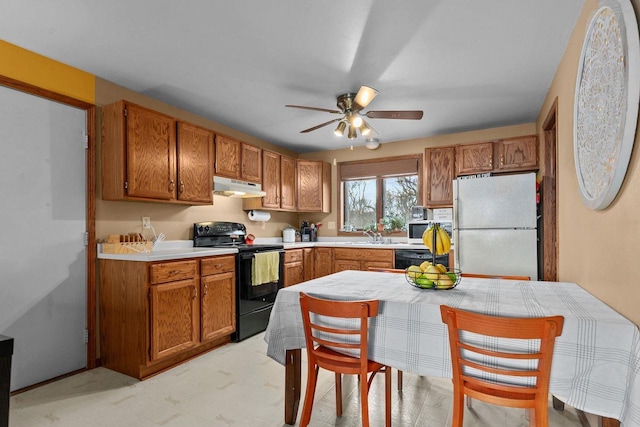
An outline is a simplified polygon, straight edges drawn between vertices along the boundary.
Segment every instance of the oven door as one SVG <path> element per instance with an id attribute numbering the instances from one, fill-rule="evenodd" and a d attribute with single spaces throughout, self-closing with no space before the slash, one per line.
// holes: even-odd
<path id="1" fill-rule="evenodd" d="M 279 254 L 279 277 L 277 281 L 262 284 L 255 286 L 252 285 L 252 267 L 254 259 L 254 252 L 240 252 L 238 256 L 237 282 L 240 299 L 248 301 L 273 303 L 276 294 L 279 289 L 283 287 L 284 281 L 284 250 L 276 250 Z"/>

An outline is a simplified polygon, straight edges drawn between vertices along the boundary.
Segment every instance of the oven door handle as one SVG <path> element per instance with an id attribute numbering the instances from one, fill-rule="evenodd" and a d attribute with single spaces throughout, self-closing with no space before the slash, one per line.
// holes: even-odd
<path id="1" fill-rule="evenodd" d="M 239 253 L 238 256 L 243 260 L 247 260 L 255 258 L 255 253 L 250 252 L 247 252 L 243 253 Z M 277 249 L 275 250 L 263 251 L 259 253 L 272 252 L 276 252 L 280 254 L 284 253 L 284 249 Z"/>

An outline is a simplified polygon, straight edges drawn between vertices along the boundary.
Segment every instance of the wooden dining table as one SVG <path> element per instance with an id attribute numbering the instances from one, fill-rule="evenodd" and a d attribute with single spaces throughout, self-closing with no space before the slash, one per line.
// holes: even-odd
<path id="1" fill-rule="evenodd" d="M 327 299 L 344 300 L 377 299 L 381 302 L 378 316 L 370 321 L 368 357 L 373 360 L 400 370 L 424 376 L 451 378 L 452 374 L 447 331 L 441 320 L 439 306 L 443 304 L 489 315 L 519 317 L 565 316 L 563 334 L 556 339 L 549 389 L 554 399 L 582 411 L 600 416 L 602 426 L 640 427 L 640 333 L 637 326 L 575 283 L 474 278 L 462 278 L 455 288 L 447 290 L 420 289 L 410 285 L 402 274 L 366 271 L 343 271 L 279 290 L 265 335 L 268 346 L 267 355 L 285 367 L 285 424 L 295 424 L 301 392 L 301 350 L 306 346 L 299 303 L 300 291 Z"/>

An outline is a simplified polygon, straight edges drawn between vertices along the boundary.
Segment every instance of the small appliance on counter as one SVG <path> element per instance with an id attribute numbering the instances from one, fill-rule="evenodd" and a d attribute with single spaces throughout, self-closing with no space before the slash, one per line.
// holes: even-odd
<path id="1" fill-rule="evenodd" d="M 411 212 L 411 219 L 414 220 L 421 220 L 428 219 L 427 216 L 427 210 L 428 209 L 423 206 L 413 206 Z"/>
<path id="2" fill-rule="evenodd" d="M 308 220 L 304 220 L 300 229 L 301 239 L 302 242 L 313 242 L 317 241 L 317 229 L 314 223 L 310 225 Z"/>
<path id="3" fill-rule="evenodd" d="M 289 225 L 283 229 L 283 233 L 282 242 L 285 243 L 294 243 L 296 240 L 296 229 Z"/>

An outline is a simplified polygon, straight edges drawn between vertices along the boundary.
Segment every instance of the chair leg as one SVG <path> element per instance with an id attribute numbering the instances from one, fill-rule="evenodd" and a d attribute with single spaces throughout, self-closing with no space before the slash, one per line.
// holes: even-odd
<path id="1" fill-rule="evenodd" d="M 305 397 L 303 407 L 302 416 L 300 422 L 300 427 L 307 427 L 309 423 L 312 410 L 314 396 L 316 387 L 318 372 L 318 366 L 313 367 L 313 363 L 309 365 L 308 374 L 307 384 L 305 393 Z"/>
<path id="2" fill-rule="evenodd" d="M 388 366 L 384 368 L 385 370 L 385 427 L 391 427 L 391 413 L 392 409 L 391 402 L 391 395 L 392 373 L 392 369 Z M 398 371 L 398 378 L 401 386 L 401 378 L 402 371 Z"/>
<path id="3" fill-rule="evenodd" d="M 369 390 L 368 383 L 366 374 L 365 372 L 364 377 L 361 374 L 360 383 L 359 381 L 360 387 L 361 409 L 362 427 L 369 427 L 369 422 L 368 399 L 368 388 Z"/>
<path id="4" fill-rule="evenodd" d="M 398 391 L 402 391 L 403 387 L 403 371 L 399 370 L 398 369 L 397 378 L 397 385 Z"/>
<path id="5" fill-rule="evenodd" d="M 462 427 L 463 423 L 464 413 L 464 395 L 461 391 L 459 392 L 454 389 L 453 398 L 453 404 L 452 427 Z"/>
<path id="6" fill-rule="evenodd" d="M 342 380 L 341 382 L 342 375 L 339 373 L 335 373 L 335 379 L 336 407 L 336 412 L 337 416 L 342 416 Z"/>

